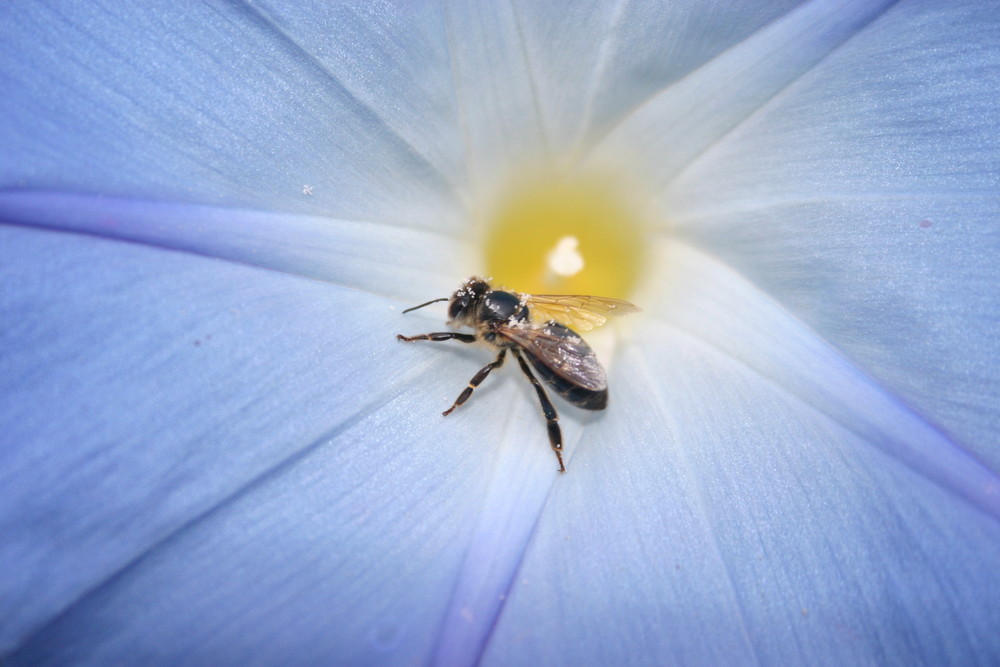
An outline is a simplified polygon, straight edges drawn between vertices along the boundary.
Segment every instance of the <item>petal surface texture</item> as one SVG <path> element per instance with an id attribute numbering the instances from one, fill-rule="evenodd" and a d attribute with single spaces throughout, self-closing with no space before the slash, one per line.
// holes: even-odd
<path id="1" fill-rule="evenodd" d="M 6 664 L 831 664 L 993 664 L 1000 656 L 1000 341 L 996 335 L 1000 309 L 1000 12 L 991 3 L 859 0 L 747 2 L 513 2 L 140 4 L 9 2 L 0 7 L 0 525 L 0 659 Z M 565 170 L 621 167 L 642 179 L 651 267 L 636 300 L 645 312 L 593 338 L 609 371 L 612 406 L 592 415 L 558 402 L 569 472 L 559 476 L 534 393 L 510 359 L 447 419 L 438 416 L 492 356 L 480 346 L 398 342 L 394 335 L 446 330 L 441 304 L 402 316 L 401 309 L 449 293 L 478 266 L 481 210 L 505 175 L 538 158 Z"/>
<path id="2" fill-rule="evenodd" d="M 1000 91 L 998 42 L 1000 22 L 996 8 L 972 2 L 941 7 L 932 3 L 905 3 L 893 9 L 763 106 L 759 111 L 698 157 L 664 190 L 660 204 L 671 212 L 675 233 L 711 251 L 789 308 L 884 385 L 1000 471 L 1000 390 L 996 381 L 1000 360 L 1000 342 L 995 334 L 1000 304 L 997 254 L 1000 250 L 1000 168 L 1000 133 L 995 120 Z"/>

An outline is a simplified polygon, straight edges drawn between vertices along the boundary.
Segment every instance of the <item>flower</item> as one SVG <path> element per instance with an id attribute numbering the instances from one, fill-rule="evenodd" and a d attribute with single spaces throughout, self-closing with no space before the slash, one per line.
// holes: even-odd
<path id="1" fill-rule="evenodd" d="M 998 12 L 983 3 L 816 1 L 741 4 L 722 14 L 714 3 L 476 4 L 131 6 L 3 4 L 0 25 L 1 220 L 0 487 L 0 655 L 18 662 L 437 663 L 956 664 L 997 659 L 1000 587 L 997 296 Z M 569 472 L 558 476 L 529 387 L 502 372 L 445 422 L 436 416 L 486 360 L 474 351 L 399 345 L 395 333 L 432 330 L 442 318 L 430 309 L 402 316 L 402 307 L 447 294 L 477 266 L 482 214 L 503 179 L 539 150 L 563 171 L 582 164 L 630 171 L 641 183 L 646 259 L 635 293 L 646 314 L 621 330 L 608 365 L 614 405 L 594 418 L 561 405 Z"/>

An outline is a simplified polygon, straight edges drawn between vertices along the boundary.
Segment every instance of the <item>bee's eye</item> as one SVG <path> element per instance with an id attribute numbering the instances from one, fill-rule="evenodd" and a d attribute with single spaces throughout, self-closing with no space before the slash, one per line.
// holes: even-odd
<path id="1" fill-rule="evenodd" d="M 480 279 L 473 278 L 465 282 L 461 288 L 454 293 L 449 304 L 448 314 L 450 320 L 459 320 L 470 315 L 470 309 L 474 308 L 477 304 L 489 290 L 488 284 Z"/>
<path id="2" fill-rule="evenodd" d="M 454 297 L 449 304 L 448 314 L 449 320 L 456 320 L 461 318 L 469 308 L 471 297 L 467 294 L 462 294 L 464 295 Z"/>

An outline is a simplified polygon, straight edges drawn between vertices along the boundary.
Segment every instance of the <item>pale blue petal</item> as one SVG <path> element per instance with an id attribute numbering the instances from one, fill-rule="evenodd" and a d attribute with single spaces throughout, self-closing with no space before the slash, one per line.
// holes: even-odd
<path id="1" fill-rule="evenodd" d="M 528 535 L 520 526 L 531 525 L 555 472 L 555 461 L 547 447 L 530 448 L 512 438 L 498 451 L 498 427 L 508 423 L 490 403 L 504 398 L 495 391 L 474 409 L 480 413 L 447 423 L 448 436 L 441 436 L 441 393 L 452 399 L 455 384 L 427 378 L 423 398 L 396 394 L 381 411 L 364 414 L 306 454 L 178 532 L 83 599 L 32 638 L 13 658 L 24 662 L 63 663 L 72 658 L 97 663 L 127 662 L 135 656 L 195 662 L 361 664 L 411 664 L 437 657 L 447 663 L 454 644 L 481 640 L 450 618 L 484 618 L 480 606 L 452 607 L 495 576 L 507 580 Z M 510 416 L 522 427 L 536 426 L 539 446 L 546 436 L 539 415 L 524 395 L 525 405 Z M 372 431 L 395 436 L 366 457 L 356 455 L 373 441 Z M 456 587 L 456 572 L 466 575 Z M 441 633 L 446 622 L 455 630 Z"/>
<path id="2" fill-rule="evenodd" d="M 524 561 L 504 592 L 506 599 L 483 664 L 991 664 L 999 654 L 1000 592 L 1000 480 L 850 365 L 761 292 L 718 262 L 678 244 L 667 244 L 660 256 L 676 270 L 676 291 L 652 306 L 647 320 L 635 327 L 612 372 L 613 406 L 587 428 L 540 519 Z M 912 458 L 922 446 L 923 462 Z"/>
<path id="3" fill-rule="evenodd" d="M 362 582 L 331 606 L 328 590 L 315 587 L 315 571 L 294 557 L 258 563 L 279 580 L 245 592 L 244 602 L 202 595 L 240 563 L 221 556 L 241 553 L 208 541 L 208 559 L 226 572 L 195 576 L 182 558 L 178 590 L 206 601 L 205 616 L 192 615 L 196 601 L 180 596 L 181 616 L 211 634 L 186 633 L 165 644 L 142 623 L 131 626 L 138 636 L 176 657 L 192 646 L 239 655 L 239 639 L 249 639 L 245 654 L 261 658 L 263 642 L 280 656 L 288 651 L 272 638 L 298 629 L 303 615 L 311 615 L 322 642 L 310 648 L 350 655 L 392 650 L 406 659 L 428 651 L 439 625 L 432 604 L 444 605 L 467 540 L 460 536 L 480 507 L 476 494 L 489 467 L 466 455 L 466 442 L 502 442 L 496 431 L 453 417 L 459 431 L 444 447 L 423 448 L 431 470 L 414 457 L 399 468 L 408 478 L 394 481 L 388 448 L 433 442 L 442 422 L 438 414 L 476 368 L 435 375 L 415 428 L 392 403 L 430 363 L 431 352 L 405 349 L 391 335 L 400 324 L 398 304 L 372 294 L 440 296 L 434 274 L 447 275 L 448 289 L 462 272 L 426 263 L 427 256 L 458 257 L 456 242 L 440 234 L 408 232 L 405 226 L 445 227 L 456 219 L 438 181 L 427 182 L 408 148 L 397 163 L 376 151 L 383 133 L 399 148 L 395 132 L 362 133 L 329 111 L 330 127 L 358 145 L 322 159 L 349 169 L 352 160 L 376 177 L 368 184 L 339 182 L 325 205 L 315 203 L 324 183 L 315 180 L 312 196 L 295 183 L 293 195 L 241 171 L 264 161 L 255 156 L 214 156 L 220 146 L 200 131 L 185 144 L 171 112 L 198 115 L 204 110 L 152 100 L 161 115 L 148 145 L 128 131 L 122 145 L 105 151 L 99 138 L 115 136 L 126 120 L 114 116 L 100 127 L 55 119 L 60 154 L 36 140 L 45 133 L 32 126 L 49 90 L 31 85 L 32 57 L 52 57 L 30 39 L 5 42 L 22 49 L 29 66 L 13 58 L 11 80 L 27 91 L 3 107 L 18 151 L 4 153 L 10 186 L 25 190 L 3 194 L 5 221 L 167 246 L 331 281 L 363 293 L 149 249 L 16 229 L 4 229 L 5 320 L 25 323 L 4 333 L 5 503 L 4 571 L 16 572 L 3 590 L 3 652 L 20 645 L 16 658 L 31 662 L 37 645 L 69 658 L 136 650 L 127 630 L 87 624 L 110 616 L 89 611 L 137 565 L 261 488 L 268 490 L 252 504 L 277 503 L 269 479 L 295 479 L 287 470 L 336 439 L 339 446 L 332 474 L 321 479 L 312 514 L 325 519 L 340 497 L 342 531 L 329 526 L 315 548 L 338 567 L 327 580 L 339 592 L 345 580 Z M 151 202 L 105 196 L 116 193 L 340 214 L 357 212 L 386 224 Z M 134 46 L 142 32 L 130 25 L 100 32 L 93 45 Z M 269 516 L 262 536 L 307 528 L 292 511 Z M 285 617 L 260 602 L 286 604 L 294 582 L 315 593 L 314 608 L 285 604 Z M 145 592 L 159 600 L 165 590 L 157 586 L 127 590 L 123 622 L 137 619 L 133 604 Z M 414 494 L 371 520 L 364 521 L 394 486 Z M 470 467 L 481 471 L 466 494 L 442 482 Z M 200 57 L 176 64 L 204 84 L 213 78 Z M 310 136 L 291 151 L 307 160 L 323 151 L 323 143 Z M 410 527 L 428 557 L 415 565 L 402 532 Z M 91 95 L 96 80 L 70 76 L 66 86 Z M 218 101 L 221 113 L 240 104 L 199 90 L 193 99 Z M 87 53 L 85 33 L 55 42 Z M 103 197 L 37 192 L 55 186 L 99 194 Z M 344 435 L 354 423 L 374 415 L 381 421 L 363 424 L 354 440 Z M 374 541 L 369 551 L 355 534 L 360 520 Z M 184 352 L 214 350 L 223 341 L 225 353 L 184 359 Z M 252 44 L 236 40 L 232 55 L 255 54 Z M 200 172 L 219 167 L 228 172 L 206 184 Z M 367 481 L 364 499 L 348 496 L 344 490 Z M 365 111 L 360 129 L 379 129 L 379 120 Z M 219 637 L 216 625 L 231 617 L 232 636 Z M 65 626 L 79 640 L 52 643 Z M 144 82 L 125 66 L 125 87 Z M 553 462 L 546 458 L 547 477 L 527 476 L 531 484 L 553 475 Z M 433 195 L 426 202 L 410 191 L 415 185 Z M 538 513 L 538 504 L 523 505 L 530 520 Z M 458 472 L 433 468 L 446 459 Z M 180 75 L 165 77 L 170 86 L 187 80 Z M 440 522 L 439 540 L 426 531 Z M 255 571 L 248 583 L 269 581 Z M 243 607 L 249 622 L 237 622 Z"/>
<path id="4" fill-rule="evenodd" d="M 606 134 L 586 160 L 601 167 L 616 166 L 635 174 L 656 191 L 667 186 L 686 166 L 785 88 L 875 20 L 893 4 L 894 0 L 816 0 L 799 6 L 635 108 Z"/>
<path id="5" fill-rule="evenodd" d="M 537 407 L 512 367 L 445 423 L 440 414 L 484 360 L 479 349 L 399 344 L 392 334 L 440 328 L 439 313 L 402 315 L 390 300 L 324 283 L 144 246 L 16 227 L 3 228 L 4 268 L 3 321 L 20 323 L 4 330 L 2 365 L 4 431 L 0 563 L 3 569 L 2 650 L 16 663 L 86 661 L 105 664 L 139 659 L 250 662 L 411 663 L 414 657 L 448 652 L 450 639 L 439 632 L 457 595 L 515 567 L 557 471 Z"/>
<path id="6" fill-rule="evenodd" d="M 489 185 L 513 166 L 525 160 L 550 159 L 563 162 L 604 134 L 622 115 L 788 10 L 795 0 L 766 3 L 729 3 L 724 10 L 704 2 L 589 2 L 572 4 L 532 1 L 508 3 L 457 2 L 449 6 L 449 30 L 456 90 L 467 144 L 467 156 L 474 186 L 491 194 Z"/>
<path id="7" fill-rule="evenodd" d="M 461 189 L 466 179 L 462 135 L 459 124 L 444 10 L 438 3 L 362 3 L 340 0 L 336 2 L 313 3 L 306 7 L 279 2 L 255 2 L 253 8 L 317 62 L 349 92 L 442 173 L 452 188 Z M 353 156 L 370 161 L 374 156 Z M 437 229 L 445 227 L 435 220 Z"/>
<path id="8" fill-rule="evenodd" d="M 538 111 L 542 116 L 546 140 L 557 152 L 586 149 L 626 114 L 793 8 L 801 0 L 783 0 L 776 2 L 729 2 L 723 5 L 696 0 L 635 2 L 595 0 L 571 4 L 536 1 L 516 2 L 514 8 L 518 30 L 523 36 L 526 59 L 538 97 Z M 505 67 L 502 62 L 495 62 L 493 68 Z"/>
<path id="9" fill-rule="evenodd" d="M 26 55 L 0 61 L 0 78 L 16 92 L 0 119 L 14 123 L 0 181 L 6 188 L 64 188 L 112 199 L 9 192 L 0 201 L 0 212 L 16 222 L 167 246 L 329 281 L 335 285 L 132 245 L 23 229 L 4 229 L 3 321 L 20 323 L 3 331 L 4 422 L 20 447 L 1 447 L 5 517 L 16 538 L 0 547 L 0 570 L 19 569 L 1 596 L 2 644 L 22 662 L 129 661 L 385 663 L 494 661 L 613 662 L 823 662 L 961 662 L 996 653 L 997 481 L 953 440 L 888 396 L 794 318 L 732 272 L 680 245 L 662 256 L 685 270 L 676 293 L 646 299 L 649 320 L 638 322 L 612 372 L 616 404 L 583 429 L 585 418 L 564 408 L 571 472 L 558 478 L 530 390 L 510 366 L 446 423 L 438 415 L 484 360 L 482 350 L 399 344 L 391 334 L 439 329 L 440 307 L 400 317 L 398 299 L 443 297 L 460 240 L 438 244 L 434 229 L 455 229 L 465 176 L 457 176 L 451 120 L 429 117 L 450 108 L 435 30 L 446 32 L 471 184 L 553 137 L 560 106 L 538 96 L 539 69 L 528 48 L 539 35 L 530 7 L 453 6 L 442 22 L 433 11 L 329 9 L 345 33 L 325 52 L 323 26 L 279 9 L 185 8 L 183 31 L 131 17 L 122 27 L 100 11 L 71 23 L 29 5 L 5 10 L 0 44 Z M 766 89 L 704 132 L 677 123 L 672 136 L 684 140 L 654 182 L 667 183 L 747 117 L 866 26 L 880 26 L 882 5 L 813 2 L 763 32 L 794 48 Z M 567 128 L 619 120 L 616 101 L 596 99 Z M 782 50 L 751 39 L 747 75 Z M 227 204 L 228 208 L 143 204 L 125 196 Z M 347 34 L 356 30 L 380 45 L 365 60 Z M 396 110 L 381 107 L 410 76 L 418 78 Z M 824 26 L 815 42 L 795 43 L 802 16 L 806 26 Z M 84 55 L 60 68 L 52 42 Z M 69 92 L 69 119 L 46 115 Z M 705 118 L 727 105 L 695 97 Z M 356 74 L 362 62 L 379 64 L 375 81 Z M 667 67 L 649 77 L 660 86 L 681 70 Z M 18 30 L 52 31 L 43 47 Z M 245 207 L 297 211 L 297 216 L 257 214 Z M 639 98 L 657 89 L 625 81 Z M 312 196 L 300 174 L 319 174 Z M 412 23 L 416 47 L 399 43 Z"/>
<path id="10" fill-rule="evenodd" d="M 512 166 L 546 156 L 548 148 L 539 106 L 539 92 L 533 79 L 514 4 L 508 3 L 462 1 L 448 4 L 448 36 L 459 116 L 465 143 L 465 155 L 472 198 L 480 201 L 495 193 L 497 179 L 506 177 Z"/>
<path id="11" fill-rule="evenodd" d="M 1000 471 L 1000 341 L 996 334 L 1000 305 L 1000 125 L 1000 12 L 995 4 L 911 2 L 893 8 L 774 99 L 685 169 L 662 196 L 661 211 L 672 211 L 675 230 L 728 262 L 781 302 L 919 412 Z"/>
<path id="12" fill-rule="evenodd" d="M 369 70 L 372 79 L 360 82 L 350 76 L 351 64 L 338 58 L 355 51 L 358 21 L 324 23 L 328 48 L 316 54 L 315 34 L 304 33 L 297 42 L 301 24 L 330 17 L 310 14 L 287 18 L 288 26 L 244 3 L 134 5 L 96 2 L 75 4 L 5 3 L 0 8 L 0 80 L 5 96 L 0 109 L 0 144 L 5 148 L 0 167 L 0 187 L 66 191 L 325 214 L 348 219 L 369 219 L 429 227 L 454 221 L 447 216 L 454 206 L 456 172 L 454 106 L 447 92 L 451 80 L 442 24 L 434 7 L 366 12 L 369 31 L 377 33 L 379 21 L 396 26 L 397 51 L 383 51 L 380 67 Z M 410 123 L 421 130 L 405 132 Z"/>
<path id="13" fill-rule="evenodd" d="M 336 652 L 338 657 L 392 650 L 405 657 L 429 651 L 478 515 L 505 422 L 457 415 L 446 424 L 439 414 L 481 363 L 470 352 L 402 345 L 392 334 L 432 329 L 430 317 L 402 316 L 391 300 L 318 282 L 146 246 L 5 226 L 3 234 L 2 349 L 0 359 L 3 435 L 0 567 L 6 574 L 0 585 L 0 650 L 31 663 L 39 651 L 107 663 L 148 650 L 150 656 L 289 656 L 285 635 L 305 651 Z M 173 584 L 143 574 L 151 564 L 173 567 Z M 530 485 L 554 475 L 554 460 L 545 458 L 545 475 L 528 476 Z M 498 478 L 509 479 L 519 467 L 504 461 Z"/>

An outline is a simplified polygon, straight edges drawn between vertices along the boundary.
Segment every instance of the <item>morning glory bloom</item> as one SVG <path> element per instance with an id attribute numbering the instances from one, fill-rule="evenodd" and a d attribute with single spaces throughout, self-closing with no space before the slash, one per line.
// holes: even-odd
<path id="1" fill-rule="evenodd" d="M 1000 107 L 1000 7 L 986 1 L 852 0 L 677 2 L 123 3 L 4 2 L 0 8 L 0 659 L 6 664 L 869 665 L 995 664 L 1000 658 Z M 609 372 L 610 407 L 592 414 L 558 401 L 568 472 L 559 475 L 533 391 L 512 362 L 493 373 L 460 410 L 440 416 L 491 354 L 473 345 L 397 342 L 395 335 L 445 330 L 445 307 L 401 310 L 450 293 L 474 273 L 523 291 L 596 294 L 632 300 L 644 310 L 586 334 Z"/>

